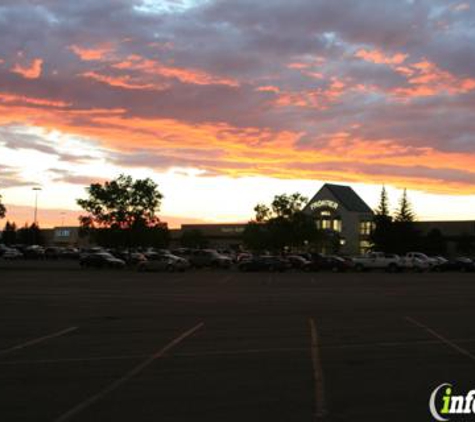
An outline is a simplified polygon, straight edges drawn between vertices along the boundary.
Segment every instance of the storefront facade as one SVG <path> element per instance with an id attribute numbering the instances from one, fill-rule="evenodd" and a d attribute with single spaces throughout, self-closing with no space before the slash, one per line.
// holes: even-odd
<path id="1" fill-rule="evenodd" d="M 321 230 L 330 238 L 334 238 L 339 244 L 338 248 L 340 253 L 350 255 L 357 255 L 366 252 L 370 247 L 370 236 L 373 225 L 374 214 L 370 207 L 361 199 L 351 187 L 331 184 L 325 184 L 315 195 L 304 208 L 304 212 L 313 217 L 317 228 Z M 323 246 L 321 252 L 326 253 L 330 253 L 327 247 Z"/>

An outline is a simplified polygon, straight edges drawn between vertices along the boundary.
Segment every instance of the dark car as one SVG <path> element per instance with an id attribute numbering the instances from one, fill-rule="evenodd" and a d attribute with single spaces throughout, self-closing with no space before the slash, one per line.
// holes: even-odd
<path id="1" fill-rule="evenodd" d="M 61 258 L 64 257 L 64 250 L 63 248 L 55 247 L 47 247 L 44 251 L 44 255 L 46 259 L 51 260 L 56 260 Z"/>
<path id="2" fill-rule="evenodd" d="M 228 257 L 218 253 L 217 251 L 210 249 L 205 249 L 203 250 L 197 250 L 192 253 L 188 258 L 192 266 L 199 268 L 204 267 L 227 268 L 231 267 L 233 261 Z"/>
<path id="3" fill-rule="evenodd" d="M 291 266 L 291 268 L 299 270 L 303 270 L 305 271 L 309 270 L 310 264 L 311 266 L 311 261 L 301 256 L 297 255 L 289 255 L 285 257 L 289 262 Z"/>
<path id="4" fill-rule="evenodd" d="M 238 269 L 242 271 L 277 271 L 281 272 L 285 271 L 291 267 L 291 265 L 288 260 L 275 256 L 262 256 L 258 257 L 253 257 L 246 259 L 242 260 L 238 265 Z"/>
<path id="5" fill-rule="evenodd" d="M 329 256 L 321 254 L 312 254 L 312 260 L 308 268 L 311 271 L 325 271 L 342 272 L 347 271 L 353 267 L 353 264 L 351 260 L 336 256 Z"/>
<path id="6" fill-rule="evenodd" d="M 475 271 L 475 261 L 467 257 L 459 257 L 449 261 L 445 266 L 445 269 L 449 271 L 471 272 Z"/>
<path id="7" fill-rule="evenodd" d="M 26 259 L 44 259 L 45 257 L 45 249 L 42 247 L 37 245 L 33 245 L 27 247 L 23 249 L 23 253 Z"/>
<path id="8" fill-rule="evenodd" d="M 86 268 L 90 267 L 99 268 L 124 268 L 126 263 L 122 260 L 115 257 L 109 253 L 103 252 L 98 253 L 94 253 L 83 256 L 80 260 L 80 266 Z"/>

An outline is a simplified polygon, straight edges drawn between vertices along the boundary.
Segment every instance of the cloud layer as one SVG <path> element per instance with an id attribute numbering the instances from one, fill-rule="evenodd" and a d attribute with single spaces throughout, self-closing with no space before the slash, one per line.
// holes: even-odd
<path id="1" fill-rule="evenodd" d="M 34 139 L 17 127 L 55 131 L 95 143 L 108 162 L 126 168 L 143 167 L 158 171 L 179 167 L 201 169 L 204 175 L 259 176 L 378 183 L 384 182 L 437 193 L 475 193 L 475 9 L 471 2 L 431 0 L 382 1 L 378 0 L 310 0 L 254 2 L 249 0 L 215 1 L 102 0 L 62 1 L 5 0 L 0 7 L 0 144 L 9 150 L 34 149 L 74 165 L 81 161 L 81 150 L 69 155 L 52 138 Z M 22 185 L 26 180 L 16 180 L 13 169 L 2 169 L 2 186 Z M 89 174 L 55 174 L 69 183 L 84 182 Z"/>

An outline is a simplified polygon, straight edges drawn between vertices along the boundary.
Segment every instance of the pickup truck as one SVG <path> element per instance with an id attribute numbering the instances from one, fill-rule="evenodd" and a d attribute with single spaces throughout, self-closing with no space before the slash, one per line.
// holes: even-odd
<path id="1" fill-rule="evenodd" d="M 394 254 L 387 254 L 380 252 L 371 252 L 365 255 L 353 258 L 356 270 L 360 271 L 378 269 L 387 271 L 392 272 L 396 272 L 401 270 L 405 267 L 404 263 L 398 255 Z"/>

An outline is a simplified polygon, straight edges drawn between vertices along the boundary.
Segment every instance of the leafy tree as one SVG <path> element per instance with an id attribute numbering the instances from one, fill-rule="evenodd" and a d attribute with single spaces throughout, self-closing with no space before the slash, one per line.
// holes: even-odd
<path id="1" fill-rule="evenodd" d="M 303 213 L 302 210 L 308 199 L 298 193 L 289 195 L 285 194 L 275 196 L 270 207 L 262 204 L 257 205 L 254 209 L 256 213 L 254 220 L 249 222 L 244 230 L 243 239 L 247 246 L 255 250 L 281 250 L 285 247 L 300 247 L 307 242 L 313 242 L 317 236 L 317 230 L 312 216 Z"/>
<path id="2" fill-rule="evenodd" d="M 26 245 L 44 245 L 44 239 L 39 226 L 35 222 L 29 226 L 26 224 L 21 228 L 17 232 L 16 238 L 19 243 Z"/>
<path id="3" fill-rule="evenodd" d="M 201 230 L 197 229 L 191 230 L 186 230 L 182 233 L 181 237 L 180 242 L 183 247 L 194 248 L 198 248 L 198 249 L 207 247 L 209 243 Z"/>
<path id="4" fill-rule="evenodd" d="M 17 243 L 17 228 L 15 223 L 11 223 L 7 221 L 2 234 L 2 241 L 7 245 L 11 245 Z"/>
<path id="5" fill-rule="evenodd" d="M 156 243 L 163 243 L 168 237 L 168 229 L 166 224 L 161 222 L 157 215 L 160 209 L 163 196 L 158 190 L 158 186 L 151 178 L 133 180 L 131 176 L 121 175 L 116 179 L 103 184 L 97 183 L 91 184 L 87 189 L 88 199 L 77 199 L 77 204 L 88 213 L 80 217 L 81 226 L 86 232 L 95 235 L 97 241 L 102 244 L 107 244 L 111 246 L 150 246 Z"/>
<path id="6" fill-rule="evenodd" d="M 4 218 L 6 214 L 6 208 L 3 204 L 2 201 L 2 197 L 0 194 L 0 219 Z"/>

